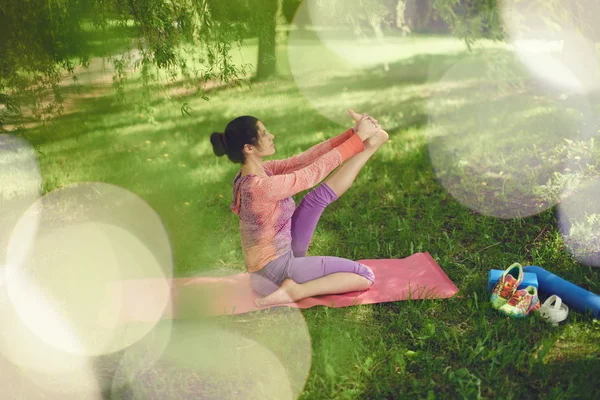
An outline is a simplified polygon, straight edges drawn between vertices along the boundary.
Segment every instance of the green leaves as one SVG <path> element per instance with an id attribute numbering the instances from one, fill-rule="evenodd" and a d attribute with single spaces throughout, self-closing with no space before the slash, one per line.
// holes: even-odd
<path id="1" fill-rule="evenodd" d="M 191 106 L 190 108 L 187 102 L 185 102 L 181 107 L 181 112 L 182 116 L 189 115 L 187 116 L 191 116 L 190 112 L 188 111 L 192 111 L 192 110 Z"/>
<path id="2" fill-rule="evenodd" d="M 450 26 L 454 35 L 459 38 L 464 40 L 470 50 L 473 43 L 480 39 L 485 38 L 495 40 L 504 40 L 504 33 L 501 27 L 500 19 L 496 0 L 476 0 L 465 2 L 458 0 L 435 0 L 434 7 L 440 14 L 440 15 Z"/>
<path id="3" fill-rule="evenodd" d="M 123 84 L 128 76 L 142 69 L 142 108 L 150 111 L 149 87 L 155 83 L 162 84 L 157 75 L 149 74 L 150 67 L 166 71 L 172 81 L 183 80 L 184 84 L 201 87 L 208 81 L 215 80 L 226 83 L 234 82 L 246 77 L 246 65 L 239 67 L 232 64 L 230 54 L 232 41 L 240 44 L 249 31 L 244 16 L 249 15 L 259 29 L 271 11 L 252 8 L 250 0 L 236 0 L 235 8 L 231 1 L 193 0 L 64 0 L 38 3 L 35 7 L 20 0 L 5 0 L 0 7 L 0 104 L 11 105 L 0 109 L 0 127 L 24 106 L 29 106 L 35 119 L 42 120 L 61 112 L 64 88 L 59 85 L 64 72 L 74 77 L 79 67 L 87 68 L 91 59 L 100 56 L 113 62 L 113 84 L 118 100 L 124 100 Z M 140 64 L 131 55 L 137 53 L 142 54 L 143 60 Z M 109 45 L 118 42 L 125 49 Z M 182 113 L 186 113 L 187 108 L 182 105 Z M 123 38 L 123 32 L 132 36 Z M 208 98 L 202 89 L 202 98 Z"/>

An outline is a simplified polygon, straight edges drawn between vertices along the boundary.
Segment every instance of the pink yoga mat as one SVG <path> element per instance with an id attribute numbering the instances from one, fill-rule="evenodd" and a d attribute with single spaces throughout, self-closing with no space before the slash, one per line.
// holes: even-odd
<path id="1" fill-rule="evenodd" d="M 107 288 L 105 305 L 121 295 L 122 303 L 121 312 L 115 320 L 115 315 L 106 315 L 111 311 L 105 310 L 101 311 L 98 318 L 98 323 L 105 326 L 137 321 L 152 321 L 161 305 L 164 309 L 163 318 L 183 318 L 195 316 L 210 316 L 245 313 L 259 309 L 253 303 L 259 296 L 252 290 L 248 273 L 242 273 L 225 277 L 192 277 L 170 279 L 171 294 L 169 303 L 164 308 L 164 296 L 160 304 L 160 296 L 155 296 L 165 284 L 164 280 L 149 279 L 124 281 Z M 307 298 L 295 303 L 280 305 L 301 308 L 308 308 L 318 305 L 328 306 L 337 308 L 360 304 L 368 304 L 398 301 L 412 299 L 449 298 L 457 293 L 458 289 L 441 268 L 428 253 L 418 253 L 402 259 L 358 260 L 373 269 L 376 281 L 367 291 Z"/>

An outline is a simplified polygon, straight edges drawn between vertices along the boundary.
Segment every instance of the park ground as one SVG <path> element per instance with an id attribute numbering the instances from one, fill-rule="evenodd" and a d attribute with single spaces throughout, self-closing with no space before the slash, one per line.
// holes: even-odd
<path id="1" fill-rule="evenodd" d="M 342 115 L 348 107 L 377 117 L 390 135 L 390 140 L 364 168 L 350 190 L 323 213 L 308 255 L 331 255 L 353 259 L 404 258 L 416 252 L 429 252 L 460 290 L 460 297 L 443 300 L 407 301 L 333 309 L 318 307 L 301 311 L 311 338 L 312 362 L 309 377 L 302 388 L 301 398 L 361 399 L 366 398 L 598 398 L 600 363 L 600 322 L 574 311 L 556 328 L 535 315 L 519 321 L 502 316 L 490 306 L 486 275 L 490 269 L 504 269 L 514 262 L 541 266 L 593 292 L 600 292 L 600 270 L 579 263 L 568 253 L 553 206 L 529 217 L 502 219 L 484 215 L 460 203 L 442 185 L 431 162 L 427 131 L 431 101 L 435 100 L 442 74 L 468 53 L 464 45 L 451 37 L 415 35 L 396 39 L 402 46 L 401 56 L 391 62 L 389 72 L 384 73 L 379 65 L 359 72 L 332 68 L 322 87 L 310 86 L 304 94 L 291 72 L 286 40 L 278 44 L 279 77 L 241 87 L 226 87 L 209 91 L 210 102 L 197 97 L 176 83 L 152 90 L 151 111 L 139 107 L 139 80 L 134 74 L 126 84 L 124 102 L 118 102 L 111 87 L 111 72 L 102 72 L 97 59 L 80 77 L 78 90 L 72 85 L 65 85 L 67 102 L 64 115 L 44 125 L 32 125 L 23 135 L 38 151 L 44 193 L 77 182 L 103 182 L 117 185 L 142 197 L 160 217 L 171 240 L 175 277 L 198 275 L 215 270 L 244 271 L 237 217 L 230 212 L 231 182 L 238 169 L 225 158 L 214 157 L 208 138 L 238 115 L 255 115 L 275 136 L 279 158 L 291 156 L 352 126 L 350 120 L 342 126 L 318 113 L 306 93 L 331 93 L 321 105 Z M 225 327 L 234 325 L 250 338 L 265 338 L 265 314 L 226 317 L 218 322 Z M 468 85 L 458 80 L 446 83 L 444 99 L 468 99 Z M 257 42 L 249 39 L 233 60 L 254 63 Z M 280 360 L 293 359 L 294 348 L 282 343 L 265 343 Z M 306 57 L 319 57 L 319 47 L 308 39 L 304 42 Z M 272 314 L 284 322 L 289 312 L 283 309 Z M 555 150 L 539 157 L 556 157 L 568 150 Z M 181 112 L 183 102 L 190 107 L 189 115 Z M 294 197 L 297 204 L 305 192 Z M 474 183 L 465 178 L 465 188 Z"/>

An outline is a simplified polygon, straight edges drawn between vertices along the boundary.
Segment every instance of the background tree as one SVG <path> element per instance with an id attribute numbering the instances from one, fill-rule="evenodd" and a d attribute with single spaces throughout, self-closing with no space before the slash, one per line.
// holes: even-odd
<path id="1" fill-rule="evenodd" d="M 223 27 L 237 26 L 243 29 L 245 37 L 257 37 L 259 42 L 257 65 L 256 80 L 264 80 L 276 75 L 276 53 L 277 25 L 279 12 L 279 8 L 281 0 L 230 0 L 226 1 L 218 0 L 210 0 L 210 8 L 213 18 L 221 23 Z"/>
<path id="2" fill-rule="evenodd" d="M 256 78 L 259 80 L 265 80 L 275 75 L 277 63 L 276 54 L 276 38 L 277 18 L 280 0 L 262 0 L 258 5 L 258 9 L 256 25 L 259 40 L 258 59 L 257 73 Z"/>
<path id="3" fill-rule="evenodd" d="M 113 80 L 118 95 L 122 98 L 128 66 L 135 53 L 134 68 L 139 71 L 145 96 L 149 96 L 151 84 L 157 80 L 151 69 L 163 70 L 172 80 L 179 79 L 196 88 L 199 95 L 208 100 L 202 84 L 210 80 L 241 85 L 247 75 L 246 66 L 235 66 L 231 60 L 230 51 L 232 44 L 241 45 L 241 41 L 250 34 L 258 35 L 260 44 L 257 77 L 263 79 L 275 73 L 275 28 L 279 0 L 235 0 L 231 1 L 207 0 L 65 0 L 25 2 L 21 0 L 3 0 L 0 4 L 0 107 L 0 130 L 9 117 L 13 118 L 21 112 L 24 106 L 29 106 L 35 119 L 44 119 L 61 110 L 63 102 L 63 92 L 60 85 L 65 73 L 77 81 L 76 68 L 87 68 L 92 56 L 100 56 L 112 62 L 115 69 Z M 107 49 L 97 54 L 86 40 L 91 32 L 99 32 L 104 42 L 117 33 L 121 35 L 120 42 L 123 46 L 119 54 L 113 54 Z"/>
<path id="4" fill-rule="evenodd" d="M 304 0 L 282 0 L 281 10 L 286 22 L 290 24 L 294 23 L 299 30 L 305 31 L 308 28 L 306 22 L 309 20 L 308 9 L 307 7 L 300 7 L 303 1 Z"/>

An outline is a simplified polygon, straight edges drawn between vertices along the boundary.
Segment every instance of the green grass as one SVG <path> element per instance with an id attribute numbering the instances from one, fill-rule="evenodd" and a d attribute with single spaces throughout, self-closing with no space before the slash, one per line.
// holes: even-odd
<path id="1" fill-rule="evenodd" d="M 365 398 L 597 398 L 600 367 L 600 323 L 589 316 L 572 311 L 567 321 L 555 329 L 536 316 L 516 322 L 490 308 L 486 274 L 490 268 L 503 269 L 513 263 L 539 265 L 593 292 L 600 292 L 600 270 L 578 264 L 566 251 L 553 207 L 528 218 L 498 219 L 475 212 L 456 200 L 441 184 L 429 154 L 428 104 L 441 89 L 445 94 L 435 111 L 444 117 L 443 109 L 478 101 L 470 96 L 473 83 L 464 76 L 454 76 L 441 86 L 435 82 L 465 54 L 455 39 L 411 37 L 386 78 L 379 70 L 357 71 L 330 69 L 330 76 L 310 93 L 330 94 L 322 104 L 326 112 L 344 113 L 347 107 L 376 116 L 390 134 L 390 142 L 366 165 L 349 192 L 324 211 L 308 255 L 331 255 L 355 259 L 400 258 L 427 250 L 460 289 L 460 299 L 411 301 L 334 309 L 318 307 L 302 311 L 311 340 L 312 360 L 310 374 L 302 390 L 302 398 L 360 399 Z M 208 138 L 213 131 L 221 131 L 233 117 L 249 114 L 259 117 L 276 137 L 279 158 L 291 156 L 350 127 L 350 121 L 342 127 L 317 112 L 290 74 L 285 45 L 279 46 L 280 78 L 248 87 L 213 91 L 209 103 L 192 96 L 182 98 L 193 108 L 191 118 L 180 115 L 180 100 L 168 100 L 163 92 L 153 93 L 154 121 L 136 111 L 137 81 L 130 80 L 125 104 L 120 104 L 101 85 L 83 84 L 82 92 L 65 115 L 50 124 L 27 131 L 24 135 L 38 150 L 44 193 L 74 182 L 99 181 L 118 185 L 142 197 L 160 215 L 171 241 L 176 276 L 189 276 L 215 269 L 244 270 L 236 215 L 230 213 L 231 182 L 238 169 L 225 158 L 214 157 Z M 271 313 L 221 318 L 218 323 L 266 345 L 283 364 L 300 356 L 285 340 L 284 322 L 291 311 L 279 310 Z M 478 165 L 484 158 L 469 159 L 470 169 L 448 164 L 450 188 L 481 187 Z M 542 171 L 532 174 L 530 184 L 511 188 L 520 194 L 513 198 L 557 199 L 539 188 L 547 180 Z M 553 141 L 538 157 L 557 157 L 573 149 Z M 257 47 L 251 40 L 234 61 L 254 62 Z M 487 168 L 506 168 L 506 174 L 519 173 L 509 160 L 485 160 Z M 456 129 L 472 127 L 474 119 L 444 124 Z M 484 138 L 496 129 L 512 129 L 498 122 L 481 134 Z M 323 51 L 308 42 L 306 54 L 316 57 Z M 484 198 L 467 199 L 475 206 L 494 204 Z M 524 118 L 510 123 L 524 123 L 523 133 L 534 126 Z M 362 95 L 349 97 L 340 95 L 345 87 Z M 523 142 L 506 140 L 505 145 L 519 147 Z M 457 149 L 464 149 L 467 141 L 457 141 Z M 305 193 L 294 196 L 297 203 Z"/>

